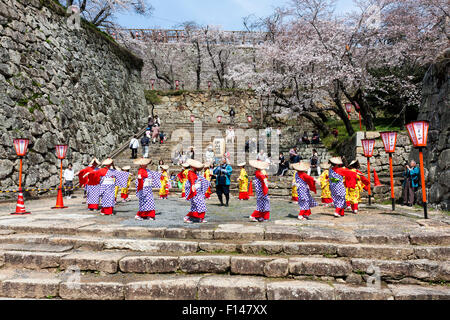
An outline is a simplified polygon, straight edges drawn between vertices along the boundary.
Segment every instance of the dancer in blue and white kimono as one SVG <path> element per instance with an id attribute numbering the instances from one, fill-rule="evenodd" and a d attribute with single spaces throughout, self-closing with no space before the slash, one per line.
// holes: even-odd
<path id="1" fill-rule="evenodd" d="M 206 223 L 205 216 L 207 209 L 206 207 L 205 194 L 208 189 L 211 183 L 199 173 L 202 169 L 204 165 L 200 162 L 192 159 L 188 159 L 187 162 L 190 167 L 190 169 L 187 176 L 187 180 L 185 186 L 185 196 L 186 200 L 190 201 L 191 205 L 189 213 L 184 217 L 184 222 L 189 223 Z"/>
<path id="2" fill-rule="evenodd" d="M 310 166 L 306 163 L 301 162 L 293 164 L 293 169 L 297 171 L 295 175 L 295 186 L 297 191 L 298 197 L 298 203 L 300 210 L 298 217 L 299 220 L 309 220 L 309 216 L 311 215 L 311 208 L 318 205 L 316 201 L 311 197 L 310 190 L 315 193 L 317 192 L 314 178 L 306 174 Z"/>
<path id="3" fill-rule="evenodd" d="M 249 164 L 256 169 L 255 173 L 255 177 L 253 181 L 253 185 L 255 189 L 256 197 L 256 209 L 249 218 L 253 222 L 261 222 L 268 221 L 270 217 L 270 201 L 268 193 L 268 177 L 265 171 L 269 166 L 268 162 L 256 160 L 250 160 Z"/>
<path id="4" fill-rule="evenodd" d="M 353 180 L 356 184 L 356 173 L 348 169 L 342 167 L 343 163 L 340 157 L 334 157 L 329 160 L 332 167 L 329 170 L 329 177 L 331 197 L 332 197 L 335 208 L 334 216 L 339 217 L 344 216 L 344 211 L 347 207 L 346 200 L 346 188 L 344 184 L 344 177 L 351 186 Z"/>
<path id="5" fill-rule="evenodd" d="M 105 167 L 97 171 L 89 173 L 89 176 L 93 176 L 100 179 L 100 194 L 99 192 L 102 207 L 101 212 L 102 215 L 111 215 L 115 212 L 113 210 L 116 204 L 115 193 L 116 186 L 123 188 L 126 187 L 128 179 L 130 173 L 113 169 L 113 160 L 109 158 L 102 162 Z"/>
<path id="6" fill-rule="evenodd" d="M 134 163 L 140 165 L 136 182 L 136 194 L 139 200 L 139 209 L 135 217 L 136 220 L 155 220 L 155 203 L 153 193 L 153 188 L 161 188 L 161 173 L 156 171 L 148 170 L 147 167 L 151 160 L 146 158 L 137 159 Z"/>

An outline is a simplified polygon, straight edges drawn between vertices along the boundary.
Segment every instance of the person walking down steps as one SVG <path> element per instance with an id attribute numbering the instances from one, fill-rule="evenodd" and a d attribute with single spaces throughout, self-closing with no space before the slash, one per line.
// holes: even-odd
<path id="1" fill-rule="evenodd" d="M 139 146 L 139 140 L 138 140 L 136 135 L 131 139 L 130 143 L 129 147 L 130 147 L 132 154 L 131 159 L 135 159 L 137 158 L 137 154 Z"/>

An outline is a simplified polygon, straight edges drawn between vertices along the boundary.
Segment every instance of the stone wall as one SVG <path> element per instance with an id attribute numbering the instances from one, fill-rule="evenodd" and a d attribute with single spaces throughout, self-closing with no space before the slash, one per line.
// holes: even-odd
<path id="1" fill-rule="evenodd" d="M 24 162 L 24 187 L 45 187 L 56 186 L 59 180 L 54 146 L 58 143 L 69 143 L 69 148 L 67 160 L 73 162 L 76 170 L 87 164 L 92 156 L 102 159 L 142 127 L 148 114 L 141 82 L 142 61 L 118 45 L 110 38 L 84 21 L 79 30 L 72 30 L 66 23 L 67 19 L 64 8 L 50 0 L 0 0 L 0 191 L 16 186 L 18 179 L 18 162 L 12 143 L 14 137 L 30 138 L 31 146 Z"/>
<path id="2" fill-rule="evenodd" d="M 435 63 L 431 65 L 424 78 L 423 83 L 423 99 L 418 120 L 428 120 L 430 124 L 428 139 L 428 146 L 424 151 L 424 158 L 425 168 L 428 168 L 429 173 L 426 180 L 428 202 L 433 205 L 441 208 L 445 210 L 450 210 L 450 105 L 449 96 L 450 92 L 449 88 L 450 84 L 449 78 L 450 54 L 450 48 L 437 57 Z M 419 158 L 417 150 L 413 150 L 411 156 L 416 159 Z M 419 190 L 419 200 L 423 199 Z"/>
<path id="3" fill-rule="evenodd" d="M 280 140 L 280 150 L 286 151 L 298 142 L 304 131 L 308 131 L 311 137 L 311 131 L 314 129 L 313 124 L 303 118 L 297 116 L 291 112 L 276 110 L 273 109 L 272 102 L 263 97 L 261 102 L 252 90 L 232 90 L 214 91 L 185 91 L 177 93 L 170 92 L 164 93 L 159 91 L 160 104 L 154 106 L 154 114 L 159 116 L 163 122 L 170 123 L 185 123 L 190 121 L 190 116 L 194 115 L 197 120 L 201 120 L 206 124 L 213 124 L 217 123 L 217 116 L 222 115 L 222 123 L 226 124 L 230 123 L 229 111 L 233 107 L 236 113 L 235 120 L 235 128 L 260 128 L 264 129 L 267 126 L 271 126 L 274 132 L 279 125 L 283 133 Z M 252 116 L 252 123 L 249 125 L 247 118 L 248 114 Z M 149 114 L 153 107 L 149 106 Z M 261 126 L 261 115 L 263 119 Z M 263 115 L 261 112 L 262 105 Z"/>

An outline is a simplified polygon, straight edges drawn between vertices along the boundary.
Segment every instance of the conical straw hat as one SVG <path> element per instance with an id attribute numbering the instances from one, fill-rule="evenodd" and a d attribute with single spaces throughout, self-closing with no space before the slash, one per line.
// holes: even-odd
<path id="1" fill-rule="evenodd" d="M 192 159 L 188 159 L 187 161 L 187 165 L 188 163 L 191 167 L 199 169 L 203 168 L 203 163 L 202 163 L 199 161 Z"/>
<path id="2" fill-rule="evenodd" d="M 292 166 L 294 170 L 299 171 L 309 171 L 307 170 L 311 167 L 310 166 L 308 163 L 302 162 L 298 162 L 300 163 L 294 163 Z"/>
<path id="3" fill-rule="evenodd" d="M 133 161 L 133 163 L 137 165 L 147 165 L 149 164 L 151 160 L 149 159 L 144 158 L 140 158 Z"/>
<path id="4" fill-rule="evenodd" d="M 249 163 L 249 165 L 257 169 L 263 170 L 268 168 L 269 166 L 270 165 L 266 162 L 258 160 L 250 160 Z"/>
<path id="5" fill-rule="evenodd" d="M 341 157 L 333 157 L 329 159 L 329 162 L 335 165 L 342 165 L 343 163 L 341 159 Z"/>
<path id="6" fill-rule="evenodd" d="M 109 158 L 105 159 L 102 163 L 102 165 L 111 165 L 113 163 L 113 159 Z"/>

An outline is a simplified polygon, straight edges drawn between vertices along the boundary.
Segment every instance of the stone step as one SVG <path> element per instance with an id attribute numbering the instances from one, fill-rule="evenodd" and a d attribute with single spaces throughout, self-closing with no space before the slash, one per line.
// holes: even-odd
<path id="1" fill-rule="evenodd" d="M 331 239 L 327 242 L 316 242 L 312 239 L 302 242 L 302 238 L 296 235 L 280 232 L 266 235 L 273 240 L 260 240 L 250 241 L 241 238 L 249 237 L 251 234 L 221 233 L 214 236 L 219 240 L 213 240 L 213 230 L 192 230 L 180 228 L 165 229 L 161 228 L 151 231 L 142 228 L 142 230 L 124 229 L 120 232 L 116 229 L 94 228 L 86 230 L 87 234 L 74 236 L 68 235 L 57 235 L 37 236 L 33 234 L 17 234 L 0 237 L 0 251 L 64 253 L 72 249 L 101 251 L 108 250 L 124 250 L 128 252 L 139 252 L 163 254 L 196 253 L 207 253 L 211 254 L 224 253 L 259 255 L 270 256 L 274 255 L 287 256 L 318 256 L 338 258 L 359 258 L 389 260 L 411 260 L 450 261 L 450 247 L 442 245 L 438 246 L 417 246 L 406 244 L 399 244 L 399 238 L 393 238 L 392 242 L 397 244 L 389 244 L 389 238 L 377 239 L 359 238 L 361 243 L 346 244 L 335 242 Z M 369 243 L 374 240 L 383 244 Z M 123 236 L 133 237 L 135 238 L 127 238 Z M 232 242 L 230 238 L 235 238 Z"/>
<path id="2" fill-rule="evenodd" d="M 184 273 L 188 274 L 205 273 L 228 273 L 241 275 L 264 276 L 272 278 L 280 278 L 298 276 L 307 276 L 328 277 L 361 282 L 368 279 L 370 275 L 376 272 L 380 279 L 387 282 L 402 280 L 418 281 L 445 282 L 450 281 L 450 261 L 432 261 L 427 259 L 405 260 L 386 260 L 362 258 L 327 258 L 319 256 L 286 257 L 281 255 L 261 256 L 214 254 L 192 254 L 198 252 L 198 246 L 183 243 L 184 250 L 178 247 L 174 250 L 173 243 L 159 246 L 162 242 L 152 242 L 153 246 L 148 246 L 147 240 L 140 240 L 145 243 L 138 249 L 128 241 L 119 239 L 116 243 L 112 240 L 105 243 L 105 249 L 122 249 L 113 251 L 109 250 L 99 251 L 78 251 L 62 253 L 57 253 L 25 251 L 0 251 L 0 261 L 3 261 L 3 268 L 15 268 L 38 269 L 57 268 L 64 270 L 74 267 L 82 271 L 102 272 L 113 274 L 118 272 L 127 273 Z M 174 251 L 183 252 L 183 255 L 173 255 Z M 137 254 L 128 250 L 137 250 L 143 253 Z"/>
<path id="3" fill-rule="evenodd" d="M 115 275 L 103 275 L 81 274 L 70 272 L 55 273 L 31 271 L 0 270 L 0 296 L 8 298 L 54 299 L 113 300 L 362 300 L 391 300 L 436 299 L 450 300 L 450 290 L 448 286 L 432 285 L 405 285 L 401 284 L 375 285 L 368 286 L 309 279 L 298 280 L 290 279 L 278 280 L 255 276 L 254 277 L 233 275 L 187 275 L 181 274 L 171 275 L 148 275 L 126 274 L 119 277 Z"/>

